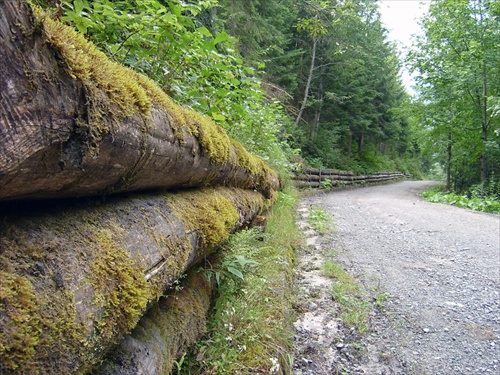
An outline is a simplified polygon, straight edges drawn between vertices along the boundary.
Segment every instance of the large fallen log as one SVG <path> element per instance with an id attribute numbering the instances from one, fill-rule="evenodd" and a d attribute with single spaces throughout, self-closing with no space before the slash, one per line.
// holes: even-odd
<path id="1" fill-rule="evenodd" d="M 278 186 L 277 175 L 259 159 L 250 155 L 240 144 L 229 139 L 226 133 L 211 120 L 176 104 L 154 83 L 146 77 L 111 61 L 91 43 L 72 29 L 50 18 L 21 0 L 0 1 L 0 129 L 0 200 L 27 198 L 40 198 L 96 195 L 127 191 L 159 188 L 222 185 L 258 190 L 268 198 Z"/>
<path id="2" fill-rule="evenodd" d="M 0 208 L 0 374 L 60 374 L 83 373 L 99 362 L 107 350 L 135 326 L 149 304 L 157 300 L 167 288 L 191 266 L 209 254 L 219 242 L 271 203 L 258 192 L 233 188 L 207 188 L 200 190 L 150 196 L 110 197 L 105 201 L 90 200 L 86 203 L 60 203 L 55 208 L 47 203 L 28 214 L 26 207 L 20 207 L 20 203 L 3 204 Z"/>

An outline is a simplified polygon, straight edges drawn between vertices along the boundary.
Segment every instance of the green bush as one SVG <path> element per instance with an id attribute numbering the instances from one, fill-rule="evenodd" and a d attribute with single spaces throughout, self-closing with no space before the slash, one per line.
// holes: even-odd
<path id="1" fill-rule="evenodd" d="M 422 197 L 431 202 L 449 204 L 464 208 L 491 213 L 500 214 L 500 201 L 492 198 L 470 197 L 466 195 L 460 195 L 450 192 L 435 191 L 437 189 L 429 189 L 421 193 Z"/>

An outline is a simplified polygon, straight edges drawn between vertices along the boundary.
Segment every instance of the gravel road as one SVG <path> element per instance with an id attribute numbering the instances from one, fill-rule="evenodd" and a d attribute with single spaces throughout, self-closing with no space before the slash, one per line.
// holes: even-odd
<path id="1" fill-rule="evenodd" d="M 312 261 L 320 262 L 321 247 L 330 246 L 335 250 L 339 262 L 364 285 L 372 296 L 387 296 L 381 312 L 371 314 L 371 331 L 359 339 L 365 350 L 356 359 L 345 352 L 346 328 L 330 318 L 333 307 L 324 297 L 312 302 L 306 293 L 301 296 L 305 311 L 296 323 L 297 363 L 295 374 L 339 374 L 339 366 L 323 366 L 318 363 L 326 359 L 318 355 L 307 357 L 307 350 L 315 347 L 314 341 L 330 348 L 322 352 L 333 362 L 343 361 L 343 373 L 452 375 L 457 374 L 500 374 L 500 216 L 475 212 L 451 206 L 426 202 L 418 197 L 418 192 L 432 185 L 430 181 L 406 181 L 392 184 L 321 193 L 301 199 L 301 210 L 314 205 L 332 214 L 337 229 L 329 241 L 324 239 L 316 246 L 316 255 L 304 255 L 298 276 L 298 286 L 309 292 L 314 282 L 308 272 L 319 267 L 304 266 Z M 315 319 L 323 325 L 336 325 L 337 334 L 332 336 L 333 327 L 326 340 L 310 329 L 306 319 Z M 314 303 L 310 309 L 307 303 Z"/>

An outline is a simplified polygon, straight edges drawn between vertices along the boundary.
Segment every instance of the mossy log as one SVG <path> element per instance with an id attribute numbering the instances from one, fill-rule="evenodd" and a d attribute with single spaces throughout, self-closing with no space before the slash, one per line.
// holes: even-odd
<path id="1" fill-rule="evenodd" d="M 216 245 L 271 203 L 258 192 L 233 188 L 220 187 L 175 193 L 125 197 L 115 196 L 103 201 L 89 200 L 85 203 L 59 203 L 57 208 L 42 202 L 42 207 L 27 207 L 31 202 L 2 204 L 0 222 L 0 374 L 60 374 L 83 373 L 100 361 L 107 350 L 134 327 L 148 306 L 158 299 L 168 287 L 190 267 L 208 255 Z"/>
<path id="2" fill-rule="evenodd" d="M 221 185 L 257 190 L 270 197 L 279 184 L 277 176 L 262 160 L 251 155 L 238 143 L 230 139 L 224 131 L 210 119 L 176 104 L 153 82 L 146 77 L 110 60 L 82 35 L 21 0 L 0 1 L 0 138 L 0 200 L 38 198 L 86 196 L 147 189 Z"/>
<path id="3" fill-rule="evenodd" d="M 91 373 L 94 375 L 126 375 L 149 374 L 170 374 L 176 361 L 193 345 L 197 342 L 206 331 L 207 318 L 211 302 L 212 284 L 208 282 L 204 274 L 195 271 L 188 275 L 186 281 L 179 285 L 180 290 L 173 291 L 163 298 L 142 317 L 140 321 L 131 334 L 127 335 L 120 345 L 111 351 L 100 367 Z"/>

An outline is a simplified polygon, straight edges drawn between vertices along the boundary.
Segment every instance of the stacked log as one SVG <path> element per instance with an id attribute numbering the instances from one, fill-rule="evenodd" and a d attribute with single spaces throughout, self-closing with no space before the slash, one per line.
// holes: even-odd
<path id="1" fill-rule="evenodd" d="M 0 46 L 2 50 L 0 76 L 0 200 L 34 198 L 55 198 L 97 195 L 160 188 L 180 188 L 221 185 L 257 190 L 269 198 L 278 187 L 278 176 L 259 159 L 252 156 L 211 120 L 176 104 L 148 78 L 111 61 L 82 35 L 39 12 L 33 13 L 27 4 L 18 0 L 0 3 Z"/>
<path id="2" fill-rule="evenodd" d="M 352 172 L 333 169 L 306 168 L 302 173 L 297 173 L 293 179 L 294 185 L 298 188 L 318 188 L 323 186 L 328 187 L 337 187 L 360 184 L 383 182 L 401 179 L 411 177 L 401 172 L 379 172 L 367 175 L 357 175 Z"/>
<path id="3" fill-rule="evenodd" d="M 109 351 L 143 319 L 140 325 L 148 325 L 148 318 L 161 323 L 155 335 L 168 335 L 170 344 L 157 359 L 167 362 L 163 369 L 170 367 L 175 359 L 171 356 L 194 339 L 186 340 L 177 326 L 168 326 L 172 311 L 181 307 L 158 301 L 166 290 L 189 269 L 212 252 L 221 241 L 271 205 L 279 184 L 277 174 L 259 159 L 251 155 L 211 120 L 177 105 L 147 78 L 110 61 L 90 43 L 71 29 L 49 18 L 23 0 L 0 1 L 0 206 L 0 374 L 80 374 L 95 370 Z M 191 294 L 184 297 L 200 308 L 184 314 L 200 321 L 193 335 L 201 334 L 209 287 L 202 280 L 190 278 Z M 175 191 L 177 188 L 196 188 L 196 190 Z"/>

